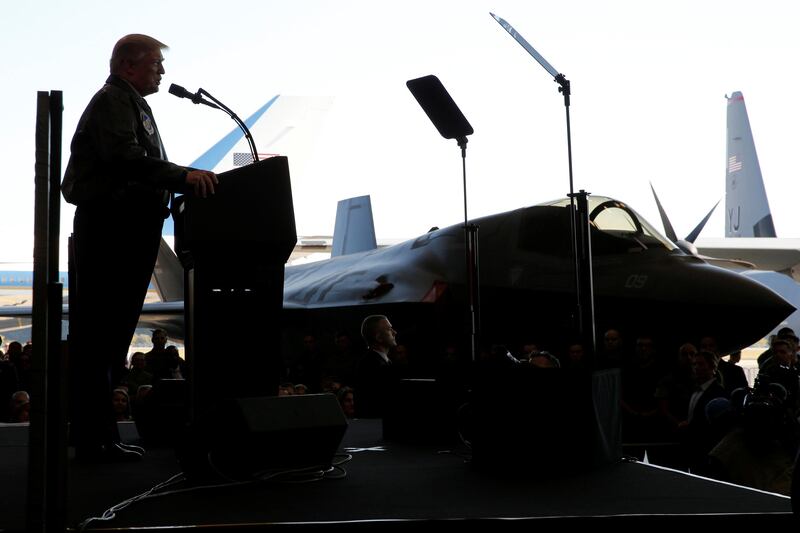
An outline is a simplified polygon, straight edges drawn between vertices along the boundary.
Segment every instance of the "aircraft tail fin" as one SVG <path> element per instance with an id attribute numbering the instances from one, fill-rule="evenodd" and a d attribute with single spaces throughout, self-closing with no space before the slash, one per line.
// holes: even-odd
<path id="1" fill-rule="evenodd" d="M 162 236 L 159 246 L 157 259 L 152 278 L 153 283 L 160 298 L 163 302 L 182 301 L 184 298 L 183 273 L 183 268 L 179 260 Z"/>
<path id="2" fill-rule="evenodd" d="M 332 245 L 331 257 L 333 257 L 376 249 L 377 245 L 370 196 L 366 195 L 338 201 Z"/>
<path id="3" fill-rule="evenodd" d="M 777 237 L 768 202 L 745 103 L 742 93 L 736 91 L 727 100 L 727 149 L 726 172 L 726 237 Z"/>

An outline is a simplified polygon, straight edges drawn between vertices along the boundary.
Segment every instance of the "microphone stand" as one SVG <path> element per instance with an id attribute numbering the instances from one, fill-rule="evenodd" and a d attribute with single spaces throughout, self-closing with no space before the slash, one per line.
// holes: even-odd
<path id="1" fill-rule="evenodd" d="M 247 141 L 251 152 L 253 162 L 259 161 L 258 153 L 252 136 L 246 125 L 234 112 L 202 88 L 198 88 L 197 96 L 204 95 L 214 102 L 218 107 L 220 109 L 230 116 L 234 121 L 242 130 Z"/>
<path id="2" fill-rule="evenodd" d="M 570 232 L 571 236 L 576 298 L 576 318 L 578 334 L 585 346 L 590 345 L 594 354 L 596 349 L 591 248 L 588 214 L 587 193 L 582 189 L 578 194 L 574 194 L 570 118 L 570 82 L 540 55 L 508 22 L 492 13 L 489 14 L 552 76 L 559 85 L 558 91 L 563 94 L 566 111 L 567 141 L 568 148 L 570 215 Z M 576 196 L 578 200 L 578 209 L 576 209 Z M 577 225 L 580 216 L 581 227 Z"/>

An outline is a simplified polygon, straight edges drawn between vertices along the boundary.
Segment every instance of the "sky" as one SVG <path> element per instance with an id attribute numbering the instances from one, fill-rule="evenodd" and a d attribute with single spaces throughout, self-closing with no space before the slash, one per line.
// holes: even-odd
<path id="1" fill-rule="evenodd" d="M 0 179 L 0 227 L 4 228 L 0 261 L 25 261 L 31 254 L 33 235 L 34 133 L 37 91 L 64 91 L 63 171 L 66 167 L 70 140 L 82 110 L 107 77 L 109 55 L 116 40 L 128 33 L 147 33 L 168 44 L 161 92 L 148 97 L 171 161 L 187 165 L 235 126 L 226 115 L 170 96 L 165 89 L 173 82 L 193 91 L 201 86 L 245 118 L 277 94 L 331 99 L 332 103 L 301 162 L 289 159 L 298 236 L 332 234 L 337 200 L 370 194 L 378 240 L 398 240 L 464 220 L 461 152 L 455 141 L 442 138 L 406 87 L 405 81 L 433 73 L 440 79 L 474 129 L 467 146 L 466 167 L 469 218 L 483 216 L 563 197 L 569 192 L 565 105 L 551 76 L 489 16 L 490 11 L 507 20 L 572 84 L 570 109 L 575 190 L 618 198 L 661 229 L 649 184 L 653 183 L 678 235 L 683 238 L 724 194 L 726 95 L 738 90 L 744 94 L 778 237 L 800 237 L 796 156 L 800 110 L 790 97 L 799 84 L 800 4 L 776 0 L 743 1 L 505 0 L 452 0 L 387 2 L 371 0 L 229 0 L 225 2 L 142 0 L 129 4 L 105 0 L 38 0 L 5 4 L 0 24 L 3 80 L 0 93 L 5 104 L 0 137 L 4 174 Z M 720 206 L 700 237 L 723 237 L 723 211 Z M 70 230 L 73 207 L 62 202 L 62 236 Z"/>

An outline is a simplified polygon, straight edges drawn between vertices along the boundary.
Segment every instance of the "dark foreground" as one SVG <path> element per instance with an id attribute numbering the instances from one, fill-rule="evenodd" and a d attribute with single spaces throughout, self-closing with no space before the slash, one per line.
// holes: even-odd
<path id="1" fill-rule="evenodd" d="M 441 452 L 447 450 L 463 451 L 460 445 L 410 444 L 383 441 L 380 420 L 355 420 L 350 423 L 339 450 L 351 454 L 353 459 L 343 465 L 346 477 L 305 483 L 262 483 L 194 490 L 140 501 L 117 513 L 112 520 L 91 522 L 86 528 L 147 531 L 165 527 L 217 529 L 344 530 L 410 531 L 423 524 L 453 530 L 476 524 L 503 531 L 535 528 L 544 532 L 590 522 L 626 532 L 663 524 L 675 528 L 692 525 L 781 527 L 796 525 L 789 498 L 704 479 L 636 462 L 622 462 L 578 473 L 542 476 L 534 472 L 501 472 L 489 474 L 477 471 L 459 454 Z M 69 462 L 68 524 L 73 530 L 88 517 L 99 516 L 107 509 L 181 472 L 172 448 L 149 447 L 147 457 L 139 463 L 114 465 L 81 465 Z M 0 493 L 0 530 L 24 531 L 27 448 L 27 428 L 23 426 L 0 427 L 0 474 L 4 489 Z M 123 433 L 136 438 L 134 425 L 125 423 Z M 188 488 L 186 482 L 171 489 Z M 512 448 L 509 453 L 526 453 Z"/>

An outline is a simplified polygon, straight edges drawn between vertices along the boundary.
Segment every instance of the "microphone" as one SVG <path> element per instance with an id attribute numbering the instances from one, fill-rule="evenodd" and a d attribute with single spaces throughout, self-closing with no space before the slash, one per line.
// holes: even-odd
<path id="1" fill-rule="evenodd" d="M 218 106 L 202 98 L 200 91 L 199 89 L 197 93 L 192 93 L 183 87 L 174 83 L 170 85 L 168 92 L 180 98 L 186 98 L 190 99 L 193 103 L 197 104 L 201 103 L 214 108 L 218 108 Z"/>
<path id="2" fill-rule="evenodd" d="M 202 88 L 198 89 L 197 93 L 192 93 L 181 86 L 175 84 L 171 84 L 168 91 L 169 93 L 181 98 L 187 98 L 196 104 L 202 103 L 213 108 L 222 110 L 231 117 L 242 130 L 251 150 L 251 154 L 254 162 L 259 160 L 258 153 L 251 134 L 245 123 L 230 109 Z M 203 95 L 207 96 L 213 103 L 204 99 Z"/>
<path id="3" fill-rule="evenodd" d="M 193 94 L 183 87 L 173 83 L 170 86 L 168 92 L 172 94 L 181 98 L 188 98 L 190 99 L 199 98 L 199 94 Z"/>

